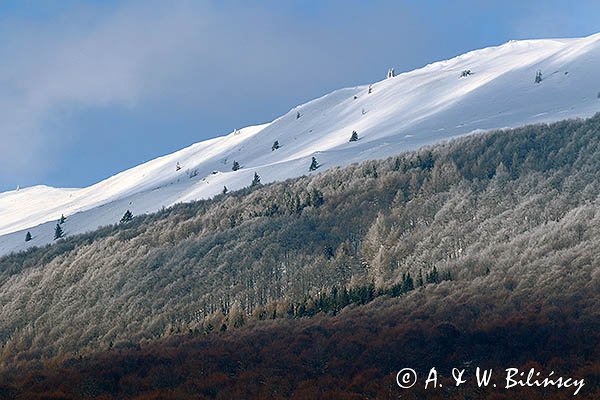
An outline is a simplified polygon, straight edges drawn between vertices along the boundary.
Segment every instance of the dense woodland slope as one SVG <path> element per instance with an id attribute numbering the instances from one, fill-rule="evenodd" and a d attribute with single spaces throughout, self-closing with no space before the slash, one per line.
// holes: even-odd
<path id="1" fill-rule="evenodd" d="M 479 362 L 504 367 L 534 363 L 584 375 L 591 382 L 584 396 L 598 396 L 600 268 L 600 115 L 593 118 L 476 135 L 380 161 L 371 161 L 267 186 L 260 185 L 205 201 L 180 205 L 115 226 L 0 259 L 0 310 L 4 392 L 6 396 L 31 395 L 62 386 L 54 398 L 75 398 L 100 395 L 130 397 L 142 393 L 159 398 L 196 394 L 202 398 L 292 398 L 332 398 L 337 388 L 340 398 L 398 398 L 392 374 L 408 364 L 421 368 Z M 525 396 L 534 399 L 547 392 L 531 392 Z M 508 392 L 489 398 L 515 398 Z M 573 393 L 560 393 L 555 398 L 571 398 Z M 39 357 L 57 357 L 40 364 Z"/>

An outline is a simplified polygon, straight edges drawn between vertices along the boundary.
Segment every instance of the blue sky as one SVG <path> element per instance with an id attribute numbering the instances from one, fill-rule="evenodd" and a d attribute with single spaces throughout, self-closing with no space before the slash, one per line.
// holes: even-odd
<path id="1" fill-rule="evenodd" d="M 477 48 L 500 44 L 510 39 L 585 36 L 600 31 L 600 1 L 492 1 L 311 0 L 117 1 L 76 1 L 0 0 L 0 157 L 0 191 L 38 184 L 66 187 L 86 186 L 130 167 L 204 139 L 228 133 L 235 128 L 270 121 L 291 108 L 337 88 L 377 81 L 384 77 L 388 67 L 406 71 Z"/>

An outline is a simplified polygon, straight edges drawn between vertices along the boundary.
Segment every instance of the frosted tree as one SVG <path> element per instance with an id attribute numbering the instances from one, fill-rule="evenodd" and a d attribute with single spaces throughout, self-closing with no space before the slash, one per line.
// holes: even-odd
<path id="1" fill-rule="evenodd" d="M 276 150 L 280 148 L 280 144 L 279 144 L 278 140 L 275 140 L 272 146 L 272 151 Z"/>
<path id="2" fill-rule="evenodd" d="M 541 71 L 537 71 L 535 79 L 535 83 L 537 84 L 541 83 L 543 79 L 542 77 L 542 73 Z"/>
<path id="3" fill-rule="evenodd" d="M 240 169 L 241 168 L 239 163 L 238 162 L 234 160 L 232 166 L 232 171 L 236 171 Z"/>
<path id="4" fill-rule="evenodd" d="M 126 210 L 126 211 L 122 217 L 120 221 L 121 224 L 129 222 L 133 219 L 133 215 L 131 211 L 130 210 Z"/>
<path id="5" fill-rule="evenodd" d="M 370 95 L 372 92 L 372 85 L 369 85 L 368 92 Z"/>
<path id="6" fill-rule="evenodd" d="M 319 165 L 315 157 L 312 157 L 311 163 L 309 167 L 309 171 L 314 171 L 319 168 Z"/>
<path id="7" fill-rule="evenodd" d="M 65 218 L 64 214 L 61 214 L 61 216 L 58 222 L 60 224 L 64 224 L 65 220 L 66 222 L 66 216 Z"/>
<path id="8" fill-rule="evenodd" d="M 61 224 L 56 224 L 54 236 L 54 240 L 56 240 L 62 238 L 64 234 L 64 232 L 60 225 Z"/>
<path id="9" fill-rule="evenodd" d="M 252 188 L 253 187 L 261 185 L 261 179 L 259 175 L 255 172 L 254 175 L 253 180 L 251 184 Z"/>
<path id="10" fill-rule="evenodd" d="M 349 142 L 354 142 L 359 140 L 358 133 L 355 131 L 353 131 L 349 140 Z"/>
<path id="11" fill-rule="evenodd" d="M 387 73 L 387 74 L 386 78 L 389 79 L 395 77 L 395 73 L 394 68 L 390 68 Z"/>

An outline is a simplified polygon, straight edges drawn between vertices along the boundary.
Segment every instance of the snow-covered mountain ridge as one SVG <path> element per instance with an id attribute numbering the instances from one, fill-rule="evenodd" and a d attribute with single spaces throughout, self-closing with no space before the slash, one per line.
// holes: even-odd
<path id="1" fill-rule="evenodd" d="M 297 107 L 270 123 L 238 130 L 228 135 L 201 142 L 179 151 L 153 160 L 118 174 L 94 185 L 79 189 L 62 189 L 40 186 L 0 193 L 0 254 L 52 242 L 56 220 L 63 214 L 68 217 L 62 228 L 69 235 L 92 230 L 99 226 L 117 222 L 128 208 L 135 214 L 152 212 L 175 203 L 211 197 L 222 192 L 224 185 L 231 191 L 249 185 L 256 171 L 264 183 L 307 174 L 313 155 L 321 166 L 317 171 L 369 159 L 378 159 L 442 140 L 478 131 L 579 117 L 588 117 L 600 111 L 600 33 L 584 38 L 511 41 L 503 45 L 474 51 L 372 84 L 339 90 Z M 34 240 L 25 243 L 25 231 L 31 231 Z M 231 171 L 234 159 L 243 167 L 237 171 Z M 359 141 L 349 142 L 353 131 L 357 132 Z M 541 82 L 535 83 L 537 71 L 541 71 Z M 271 150 L 276 140 L 281 148 Z"/>

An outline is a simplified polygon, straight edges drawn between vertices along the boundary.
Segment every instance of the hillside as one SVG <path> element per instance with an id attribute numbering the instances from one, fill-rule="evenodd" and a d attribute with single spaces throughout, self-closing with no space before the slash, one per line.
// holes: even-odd
<path id="1" fill-rule="evenodd" d="M 56 220 L 63 214 L 68 217 L 64 227 L 66 236 L 87 232 L 100 226 L 117 222 L 128 208 L 137 215 L 160 210 L 175 203 L 214 197 L 226 186 L 230 191 L 249 186 L 255 172 L 261 176 L 263 184 L 308 174 L 311 157 L 316 157 L 320 165 L 319 171 L 366 160 L 380 159 L 428 144 L 470 133 L 498 128 L 522 126 L 531 123 L 556 121 L 574 117 L 589 117 L 600 109 L 600 86 L 594 86 L 600 79 L 600 33 L 586 38 L 512 41 L 500 46 L 474 51 L 449 60 L 438 62 L 373 84 L 339 90 L 298 107 L 268 124 L 236 130 L 228 135 L 198 143 L 173 154 L 158 158 L 83 189 L 62 189 L 38 186 L 0 194 L 0 255 L 52 242 Z M 348 143 L 353 131 L 357 132 L 359 141 Z M 238 161 L 242 169 L 232 172 L 233 161 Z M 33 240 L 24 242 L 26 231 L 32 232 Z M 542 73 L 541 82 L 534 82 L 538 70 Z M 279 141 L 280 148 L 272 151 L 274 141 Z"/>
<path id="2" fill-rule="evenodd" d="M 600 292 L 600 180 L 600 117 L 474 135 L 378 161 L 369 161 L 283 182 L 257 186 L 202 201 L 181 204 L 155 214 L 138 216 L 130 222 L 63 239 L 50 246 L 0 258 L 0 398 L 48 399 L 113 398 L 294 398 L 407 398 L 572 399 L 572 390 L 522 388 L 512 391 L 484 390 L 472 385 L 456 389 L 446 377 L 443 390 L 402 392 L 394 382 L 396 371 L 408 365 L 422 372 L 434 365 L 447 376 L 454 366 L 494 368 L 531 367 L 585 379 L 586 385 L 577 398 L 597 399 L 600 379 L 598 323 Z"/>
<path id="3" fill-rule="evenodd" d="M 520 309 L 526 304 L 556 304 L 576 302 L 580 318 L 595 316 L 599 290 L 599 221 L 600 115 L 586 121 L 570 121 L 476 135 L 380 161 L 370 161 L 312 176 L 246 189 L 204 201 L 178 205 L 155 214 L 135 217 L 131 222 L 58 241 L 54 245 L 0 258 L 0 337 L 4 361 L 75 352 L 91 352 L 112 347 L 136 347 L 138 343 L 182 332 L 207 333 L 221 328 L 234 329 L 249 320 L 266 318 L 301 318 L 332 309 L 317 305 L 321 295 L 345 288 L 357 290 L 359 304 L 390 295 L 403 308 L 419 298 L 423 303 L 410 312 L 420 316 L 440 314 L 435 323 L 448 319 L 461 324 L 474 324 L 467 318 L 456 321 L 442 310 L 449 299 L 472 310 L 474 321 L 483 324 Z M 406 285 L 407 273 L 412 277 L 414 290 Z M 435 272 L 439 278 L 419 281 Z"/>

